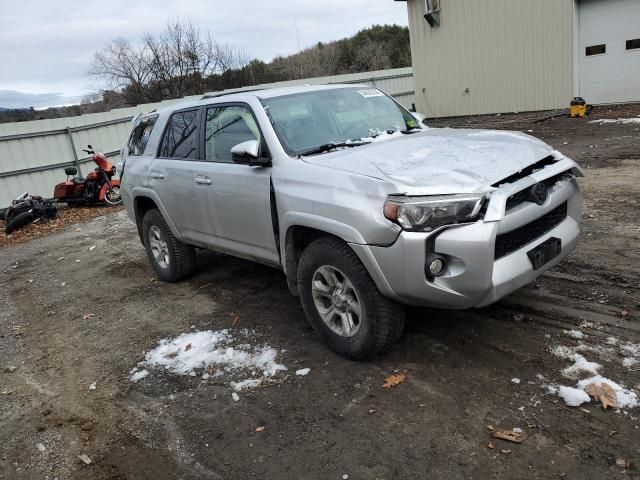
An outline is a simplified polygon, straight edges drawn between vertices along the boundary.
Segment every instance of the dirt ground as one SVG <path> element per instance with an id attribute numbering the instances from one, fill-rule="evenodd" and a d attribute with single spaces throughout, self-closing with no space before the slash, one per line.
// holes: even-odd
<path id="1" fill-rule="evenodd" d="M 172 479 L 562 479 L 640 478 L 640 408 L 603 410 L 594 401 L 573 409 L 547 390 L 547 385 L 574 385 L 560 371 L 572 363 L 550 353 L 552 347 L 584 345 L 581 350 L 587 359 L 602 364 L 601 374 L 640 394 L 640 364 L 625 367 L 611 340 L 640 343 L 640 124 L 595 124 L 563 118 L 536 123 L 545 114 L 523 114 L 440 120 L 431 125 L 529 130 L 584 165 L 587 175 L 582 181 L 587 208 L 582 241 L 570 258 L 532 284 L 488 308 L 469 311 L 411 310 L 408 328 L 396 347 L 384 357 L 367 363 L 349 362 L 329 352 L 307 324 L 298 301 L 289 295 L 282 272 L 230 257 L 200 252 L 198 275 L 180 284 L 162 284 L 155 279 L 133 227 L 122 211 L 102 217 L 0 252 L 0 479 Z M 246 336 L 248 342 L 273 346 L 289 370 L 262 387 L 242 392 L 235 402 L 226 376 L 206 379 L 155 371 L 137 383 L 130 382 L 129 372 L 160 339 L 195 330 L 219 330 L 225 328 Z M 520 445 L 491 438 L 491 429 L 522 429 L 526 438 Z M 636 117 L 640 107 L 595 111 L 593 118 Z M 381 388 L 384 378 L 395 371 L 406 372 L 406 381 L 392 389 Z M 306 377 L 293 373 L 302 366 L 312 369 Z M 571 329 L 583 333 L 581 340 L 566 335 Z M 84 454 L 93 461 L 88 466 L 77 457 Z"/>
<path id="2" fill-rule="evenodd" d="M 39 220 L 14 232 L 10 235 L 4 235 L 4 223 L 0 221 L 0 249 L 8 246 L 21 244 L 36 238 L 52 234 L 62 230 L 70 225 L 87 221 L 94 218 L 122 209 L 122 206 L 113 207 L 106 205 L 100 205 L 70 208 L 63 204 L 56 204 L 57 210 L 57 215 L 55 219 L 43 221 Z"/>

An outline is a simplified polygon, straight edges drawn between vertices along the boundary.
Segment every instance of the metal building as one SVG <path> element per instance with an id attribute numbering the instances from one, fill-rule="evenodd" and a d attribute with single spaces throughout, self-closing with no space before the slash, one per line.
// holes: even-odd
<path id="1" fill-rule="evenodd" d="M 640 101 L 640 0 L 395 0 L 405 2 L 408 8 L 417 110 L 429 116 L 443 116 L 541 110 L 567 107 L 572 96 L 583 96 L 589 104 L 599 104 Z"/>

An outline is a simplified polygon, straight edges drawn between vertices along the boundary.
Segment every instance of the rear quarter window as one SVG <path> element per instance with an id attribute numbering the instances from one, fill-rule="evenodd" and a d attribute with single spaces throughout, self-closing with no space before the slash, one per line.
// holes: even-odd
<path id="1" fill-rule="evenodd" d="M 127 152 L 129 156 L 140 156 L 144 154 L 148 141 L 157 120 L 158 116 L 154 115 L 155 116 L 143 117 L 137 121 L 132 131 L 127 147 Z"/>

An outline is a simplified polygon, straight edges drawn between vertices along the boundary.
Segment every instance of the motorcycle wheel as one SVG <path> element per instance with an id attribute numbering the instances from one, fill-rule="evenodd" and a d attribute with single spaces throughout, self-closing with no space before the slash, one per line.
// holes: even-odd
<path id="1" fill-rule="evenodd" d="M 118 205 L 122 203 L 122 199 L 120 190 L 120 186 L 114 186 L 106 192 L 105 197 L 105 202 L 111 205 Z"/>
<path id="2" fill-rule="evenodd" d="M 24 227 L 28 225 L 33 222 L 36 218 L 34 214 L 30 211 L 26 211 L 17 215 L 11 220 L 7 223 L 5 229 L 5 233 L 8 235 L 19 229 Z"/>

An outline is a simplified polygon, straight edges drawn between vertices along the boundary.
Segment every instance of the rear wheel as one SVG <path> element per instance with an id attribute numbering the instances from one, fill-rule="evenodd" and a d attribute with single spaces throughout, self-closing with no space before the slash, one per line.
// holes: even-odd
<path id="1" fill-rule="evenodd" d="M 144 215 L 142 227 L 143 240 L 150 263 L 161 280 L 172 283 L 182 280 L 190 276 L 195 269 L 195 249 L 177 239 L 172 233 L 158 209 L 151 209 Z"/>
<path id="2" fill-rule="evenodd" d="M 19 229 L 24 227 L 28 225 L 33 222 L 36 218 L 34 214 L 30 210 L 19 214 L 15 216 L 9 221 L 7 223 L 5 227 L 5 233 L 8 235 Z"/>
<path id="3" fill-rule="evenodd" d="M 349 246 L 342 241 L 332 237 L 326 237 L 315 241 L 304 250 L 299 263 L 298 280 L 301 302 L 307 318 L 316 331 L 322 336 L 332 350 L 341 355 L 351 359 L 360 360 L 374 357 L 389 349 L 399 337 L 404 327 L 405 316 L 404 307 L 383 296 L 358 258 Z"/>

